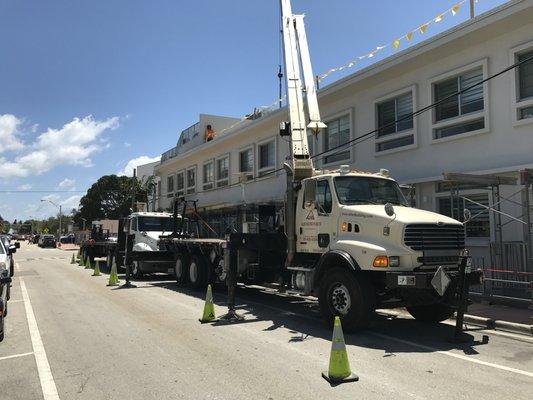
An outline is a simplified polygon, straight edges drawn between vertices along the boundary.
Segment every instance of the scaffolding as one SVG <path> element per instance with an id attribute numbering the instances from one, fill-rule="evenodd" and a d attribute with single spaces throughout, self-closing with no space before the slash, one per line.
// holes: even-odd
<path id="1" fill-rule="evenodd" d="M 473 221 L 485 212 L 492 213 L 493 217 L 492 229 L 495 234 L 491 238 L 489 248 L 490 260 L 488 264 L 483 260 L 477 264 L 484 270 L 485 283 L 481 289 L 484 295 L 510 298 L 531 301 L 533 300 L 533 256 L 531 215 L 530 192 L 533 182 L 533 170 L 522 170 L 519 178 L 492 174 L 488 175 L 480 175 L 457 173 L 443 173 L 443 180 L 445 184 L 449 185 L 451 209 L 451 217 L 462 221 L 465 225 L 465 234 L 469 222 Z M 480 189 L 486 190 L 490 193 L 491 201 L 488 205 L 483 204 L 461 194 L 461 190 Z M 523 232 L 523 241 L 505 241 L 503 235 L 503 227 L 509 224 L 517 224 Z M 520 207 L 521 215 L 515 216 L 501 210 L 504 203 L 509 203 Z M 519 186 L 518 190 L 507 196 L 502 196 L 501 185 Z M 466 204 L 474 205 L 483 210 L 472 215 Z M 460 203 L 464 204 L 462 212 L 458 209 Z M 503 222 L 504 217 L 507 221 Z"/>

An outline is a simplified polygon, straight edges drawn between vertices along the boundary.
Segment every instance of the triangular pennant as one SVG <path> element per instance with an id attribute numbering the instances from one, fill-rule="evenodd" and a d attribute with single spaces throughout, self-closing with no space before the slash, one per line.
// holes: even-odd
<path id="1" fill-rule="evenodd" d="M 442 21 L 442 20 L 444 16 L 444 14 L 439 14 L 434 20 L 435 23 L 437 23 L 441 21 Z"/>
<path id="2" fill-rule="evenodd" d="M 405 37 L 408 41 L 411 41 L 413 36 L 413 32 L 410 32 L 406 34 Z"/>
<path id="3" fill-rule="evenodd" d="M 460 8 L 460 4 L 458 4 L 454 5 L 451 9 L 451 12 L 453 16 L 455 16 L 459 10 Z"/>
<path id="4" fill-rule="evenodd" d="M 428 24 L 426 23 L 424 24 L 423 24 L 418 28 L 421 33 L 425 33 L 428 27 Z"/>
<path id="5" fill-rule="evenodd" d="M 393 41 L 393 45 L 392 43 L 394 49 L 397 49 L 398 48 L 400 44 L 400 40 L 398 39 L 397 39 Z"/>

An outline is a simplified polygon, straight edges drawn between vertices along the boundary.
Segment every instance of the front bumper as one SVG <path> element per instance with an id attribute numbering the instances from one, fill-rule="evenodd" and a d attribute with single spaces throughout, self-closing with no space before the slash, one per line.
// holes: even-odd
<path id="1" fill-rule="evenodd" d="M 434 290 L 431 282 L 436 272 L 434 271 L 418 271 L 416 272 L 386 272 L 386 288 L 391 290 L 396 289 L 410 290 L 408 289 Z M 483 275 L 482 270 L 473 270 L 467 274 L 467 282 L 471 285 L 481 284 Z M 455 287 L 457 282 L 459 279 L 459 271 L 456 270 L 452 271 L 445 271 L 451 281 L 450 287 Z"/>

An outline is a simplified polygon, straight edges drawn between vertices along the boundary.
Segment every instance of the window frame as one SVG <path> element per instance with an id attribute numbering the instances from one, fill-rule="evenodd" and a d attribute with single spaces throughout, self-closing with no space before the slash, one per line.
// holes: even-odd
<path id="1" fill-rule="evenodd" d="M 430 124 L 431 144 L 435 144 L 445 142 L 456 140 L 488 132 L 490 131 L 490 99 L 488 82 L 483 82 L 483 98 L 484 106 L 483 110 L 445 119 L 440 121 L 436 121 L 436 108 L 432 109 Z M 450 78 L 457 77 L 478 68 L 482 68 L 482 79 L 488 78 L 488 58 L 482 59 L 452 70 L 434 77 L 428 81 L 429 99 L 431 99 L 431 103 L 435 103 L 435 85 Z M 480 119 L 484 119 L 484 128 L 479 129 L 463 133 L 440 138 L 435 137 L 437 129 L 447 128 L 456 125 L 464 124 L 473 122 Z"/>
<path id="2" fill-rule="evenodd" d="M 221 188 L 226 187 L 230 185 L 231 168 L 230 161 L 230 153 L 226 153 L 215 158 L 214 175 L 215 181 L 215 185 L 217 188 Z M 220 160 L 226 159 L 227 157 L 228 163 L 228 176 L 225 178 L 219 179 L 218 174 L 219 176 L 219 171 L 218 164 Z M 226 184 L 222 183 L 226 182 Z"/>
<path id="3" fill-rule="evenodd" d="M 175 174 L 171 173 L 166 175 L 166 197 L 169 198 L 173 198 L 176 191 L 175 184 Z M 169 190 L 169 179 L 172 179 L 172 190 Z"/>
<path id="4" fill-rule="evenodd" d="M 176 173 L 176 188 L 175 195 L 176 197 L 183 196 L 185 195 L 186 191 L 186 170 L 184 169 L 180 170 Z M 183 188 L 181 189 L 178 188 L 178 177 L 181 173 L 183 176 Z"/>
<path id="5" fill-rule="evenodd" d="M 520 100 L 519 95 L 520 86 L 519 83 L 519 69 L 516 67 L 511 80 L 511 96 L 512 118 L 512 124 L 514 127 L 526 125 L 533 123 L 533 118 L 520 119 L 519 114 L 522 109 L 530 107 L 533 107 L 533 97 L 524 100 Z M 533 50 L 533 41 L 529 41 L 513 48 L 509 50 L 509 60 L 511 65 L 517 62 L 517 57 L 522 54 Z"/>
<path id="6" fill-rule="evenodd" d="M 318 140 L 318 146 L 321 150 L 315 149 L 315 152 L 319 153 L 324 152 L 324 154 L 320 158 L 320 165 L 327 167 L 340 165 L 345 164 L 351 164 L 354 160 L 354 154 L 352 146 L 348 146 L 347 151 L 349 152 L 349 156 L 347 159 L 331 162 L 326 162 L 326 158 L 328 157 L 328 153 L 326 153 L 326 135 L 324 131 L 323 133 L 318 136 L 322 138 Z M 349 140 L 353 139 L 354 126 L 353 115 L 353 109 L 349 108 L 323 118 L 323 120 L 328 127 L 331 121 L 337 120 L 343 117 L 348 116 L 349 122 Z"/>
<path id="7" fill-rule="evenodd" d="M 202 165 L 202 190 L 205 191 L 210 190 L 215 188 L 215 168 L 214 159 L 210 159 L 205 161 L 204 161 Z M 205 166 L 209 164 L 211 164 L 213 169 L 213 176 L 211 181 L 207 182 L 205 179 Z"/>
<path id="8" fill-rule="evenodd" d="M 192 194 L 196 193 L 197 179 L 197 168 L 195 164 L 194 166 L 186 168 L 185 181 L 185 193 L 188 194 Z M 195 177 L 194 175 L 195 181 L 194 186 L 189 186 L 189 181 L 188 177 L 189 173 L 190 170 L 194 170 Z"/>
<path id="9" fill-rule="evenodd" d="M 317 205 L 319 204 L 318 195 L 319 195 L 318 190 L 319 183 L 326 182 L 328 188 L 331 201 L 329 212 L 324 209 L 323 213 L 320 208 L 322 207 L 317 207 L 317 214 L 320 216 L 326 216 L 330 215 L 333 211 L 333 202 L 334 204 L 333 197 L 333 186 L 334 186 L 330 178 L 321 178 L 316 181 L 317 186 L 317 190 L 315 198 Z M 325 200 L 325 196 L 324 199 Z M 325 205 L 325 201 L 324 202 Z"/>
<path id="10" fill-rule="evenodd" d="M 255 162 L 257 174 L 257 178 L 262 178 L 265 174 L 271 171 L 275 170 L 277 162 L 278 153 L 277 148 L 277 138 L 276 136 L 270 137 L 257 142 L 255 148 L 256 146 L 256 152 L 257 156 Z M 273 142 L 274 146 L 274 162 L 273 166 L 265 167 L 260 169 L 260 146 L 270 143 Z M 269 174 L 274 176 L 277 174 Z"/>
<path id="11" fill-rule="evenodd" d="M 253 145 L 249 145 L 240 149 L 239 148 L 238 157 L 238 170 L 239 174 L 245 173 L 247 177 L 248 181 L 252 179 L 256 176 L 255 172 L 256 168 L 255 158 L 256 159 L 254 146 Z M 251 151 L 252 157 L 252 171 L 242 171 L 241 160 L 241 154 L 247 151 Z M 239 179 L 241 179 L 240 176 Z"/>
<path id="12" fill-rule="evenodd" d="M 418 147 L 418 117 L 413 115 L 413 127 L 409 130 L 402 131 L 389 134 L 379 138 L 376 131 L 375 139 L 374 153 L 376 157 L 389 154 L 412 149 Z M 379 119 L 378 109 L 378 105 L 384 102 L 392 100 L 407 94 L 410 92 L 412 97 L 413 113 L 417 110 L 418 101 L 417 94 L 417 85 L 413 84 L 382 96 L 374 100 L 374 121 L 376 130 L 379 128 L 378 117 Z M 413 143 L 406 145 L 396 147 L 391 149 L 379 151 L 377 149 L 377 145 L 382 143 L 403 138 L 413 136 Z"/>

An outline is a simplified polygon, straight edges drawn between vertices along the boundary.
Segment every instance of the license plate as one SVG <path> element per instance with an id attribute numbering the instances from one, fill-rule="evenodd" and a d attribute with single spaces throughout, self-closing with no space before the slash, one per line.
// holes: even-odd
<path id="1" fill-rule="evenodd" d="M 416 277 L 414 276 L 404 276 L 400 275 L 399 277 L 398 275 L 398 285 L 401 286 L 415 286 L 416 284 Z"/>

